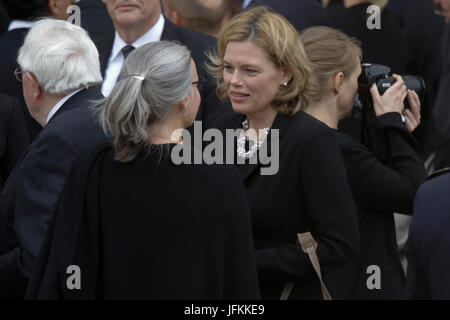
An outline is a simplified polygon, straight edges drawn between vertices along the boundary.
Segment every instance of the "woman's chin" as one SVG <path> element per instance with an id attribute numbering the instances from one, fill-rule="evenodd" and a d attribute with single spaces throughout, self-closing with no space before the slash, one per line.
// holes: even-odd
<path id="1" fill-rule="evenodd" d="M 232 108 L 234 112 L 241 114 L 247 114 L 248 112 L 247 108 L 246 108 L 239 104 L 232 103 Z"/>

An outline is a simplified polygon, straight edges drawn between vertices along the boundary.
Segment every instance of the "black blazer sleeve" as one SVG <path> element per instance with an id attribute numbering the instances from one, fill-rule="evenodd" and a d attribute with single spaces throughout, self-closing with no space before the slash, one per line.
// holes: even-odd
<path id="1" fill-rule="evenodd" d="M 29 254 L 22 262 L 23 271 L 26 276 L 30 276 L 30 270 L 33 270 L 34 264 L 45 235 L 45 229 L 41 226 L 47 226 L 51 217 L 56 204 L 57 199 L 68 174 L 71 164 L 76 155 L 76 150 L 72 143 L 66 139 L 66 137 L 56 132 L 47 132 L 44 138 L 36 142 L 33 147 L 27 155 L 27 162 L 22 165 L 22 177 L 16 188 L 15 205 L 15 231 L 22 246 Z"/>
<path id="2" fill-rule="evenodd" d="M 415 140 L 402 122 L 400 114 L 396 113 L 387 113 L 377 118 L 378 124 L 383 131 L 386 140 L 384 144 L 390 161 L 384 164 L 369 150 L 362 144 L 343 134 L 338 134 L 341 147 L 348 173 L 349 183 L 355 200 L 358 206 L 368 209 L 384 212 L 393 211 L 411 214 L 415 194 L 419 186 L 425 180 L 425 171 L 423 163 L 418 154 Z"/>
<path id="3" fill-rule="evenodd" d="M 298 232 L 310 231 L 318 244 L 317 252 L 323 273 L 330 272 L 355 259 L 359 252 L 359 238 L 356 209 L 348 186 L 345 168 L 339 146 L 332 131 L 327 128 L 310 136 L 297 152 L 302 154 L 300 162 L 300 176 L 293 178 L 300 180 L 304 193 L 298 195 L 298 202 L 304 202 L 310 222 L 310 230 L 298 230 Z M 259 275 L 273 276 L 286 281 L 305 277 L 310 278 L 315 276 L 314 271 L 307 255 L 303 253 L 298 245 L 292 244 L 287 244 L 276 247 L 257 251 L 257 262 Z M 288 181 L 290 177 L 284 177 Z"/>
<path id="4" fill-rule="evenodd" d="M 0 185 L 4 183 L 23 153 L 26 149 L 28 145 L 28 137 L 23 118 L 21 112 L 19 102 L 14 98 L 1 95 L 0 98 L 0 120 L 1 124 L 0 131 L 0 156 L 1 166 Z"/>
<path id="5" fill-rule="evenodd" d="M 309 140 L 304 146 L 301 167 L 301 179 L 303 184 L 306 207 L 313 226 L 314 226 L 313 235 L 318 243 L 318 256 L 324 271 L 329 271 L 353 260 L 359 253 L 359 243 L 358 226 L 356 210 L 346 177 L 345 165 L 337 142 L 332 132 L 327 130 L 319 136 Z"/>

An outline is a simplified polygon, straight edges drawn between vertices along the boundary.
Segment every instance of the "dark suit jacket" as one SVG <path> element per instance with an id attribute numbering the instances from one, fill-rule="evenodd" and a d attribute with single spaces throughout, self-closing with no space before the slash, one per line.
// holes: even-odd
<path id="1" fill-rule="evenodd" d="M 81 11 L 81 26 L 88 31 L 91 38 L 96 37 L 102 34 L 111 32 L 114 28 L 114 27 L 105 5 L 101 0 L 80 0 L 76 5 L 80 7 Z"/>
<path id="2" fill-rule="evenodd" d="M 300 31 L 313 26 L 320 26 L 322 25 L 329 26 L 330 24 L 328 17 L 324 8 L 315 0 L 252 0 L 248 8 L 262 5 L 269 7 L 278 13 L 286 17 L 295 28 Z"/>
<path id="3" fill-rule="evenodd" d="M 408 55 L 408 50 L 404 32 L 398 24 L 387 8 L 381 11 L 381 29 L 377 29 L 371 30 L 367 28 L 367 19 L 369 16 L 366 11 L 370 3 L 364 3 L 347 8 L 332 5 L 327 7 L 326 11 L 331 21 L 331 26 L 343 31 L 349 36 L 355 37 L 362 42 L 363 56 L 363 62 L 382 64 L 391 67 L 393 72 L 401 75 L 405 74 Z"/>
<path id="4" fill-rule="evenodd" d="M 216 118 L 225 113 L 231 112 L 231 107 L 229 102 L 223 102 L 218 99 L 216 93 L 216 87 L 212 79 L 207 73 L 205 66 L 207 59 L 205 53 L 209 50 L 215 50 L 215 40 L 213 37 L 194 31 L 173 25 L 166 17 L 161 40 L 177 41 L 188 47 L 196 64 L 199 77 L 208 80 L 206 84 L 199 87 L 201 98 L 201 103 L 196 120 L 202 120 L 204 129 L 212 126 L 211 125 Z M 104 77 L 114 41 L 114 32 L 110 32 L 104 36 L 94 40 L 97 46 L 100 55 L 101 71 Z"/>
<path id="5" fill-rule="evenodd" d="M 97 87 L 82 90 L 72 97 L 60 108 L 41 133 L 30 146 L 22 159 L 11 174 L 0 195 L 0 255 L 0 263 L 13 252 L 20 248 L 20 263 L 16 260 L 16 269 L 20 264 L 20 270 L 25 276 L 29 277 L 44 237 L 46 229 L 60 191 L 64 183 L 73 159 L 81 151 L 107 140 L 103 132 L 93 116 L 89 107 L 89 100 L 101 97 Z M 14 266 L 10 266 L 6 270 L 0 269 L 0 279 L 9 274 Z M 7 294 L 11 288 L 0 288 L 2 294 Z"/>
<path id="6" fill-rule="evenodd" d="M 293 116 L 277 115 L 267 139 L 269 143 L 274 129 L 279 129 L 279 171 L 274 175 L 260 175 L 261 164 L 237 165 L 245 185 L 250 205 L 258 271 L 262 298 L 267 299 L 279 299 L 286 281 L 296 280 L 296 284 L 291 295 L 291 299 L 323 299 L 318 278 L 307 255 L 303 253 L 297 244 L 297 233 L 311 232 L 318 243 L 317 251 L 325 281 L 333 298 L 340 298 L 340 288 L 336 286 L 334 273 L 355 259 L 359 252 L 359 241 L 356 210 L 348 184 L 343 158 L 333 131 L 321 122 L 303 112 Z M 218 127 L 222 129 L 236 129 L 240 127 L 245 116 L 235 114 L 219 119 Z M 267 150 L 273 149 L 270 142 Z"/>
<path id="7" fill-rule="evenodd" d="M 433 135 L 433 131 L 443 129 L 433 122 L 432 113 L 437 94 L 441 73 L 443 69 L 442 52 L 442 38 L 445 28 L 445 24 L 444 17 L 438 16 L 434 13 L 434 8 L 433 1 L 423 0 L 408 0 L 407 10 L 404 10 L 405 14 L 405 31 L 410 57 L 407 72 L 409 74 L 422 76 L 426 85 L 426 89 L 421 108 L 421 124 L 414 132 L 414 136 L 418 139 L 422 149 L 424 159 L 433 151 L 434 144 Z M 443 116 L 441 111 L 438 121 L 442 121 L 449 116 Z M 448 98 L 447 97 L 442 108 L 446 111 Z M 443 85 L 444 90 L 448 91 L 448 86 Z"/>
<path id="8" fill-rule="evenodd" d="M 440 67 L 441 67 L 441 75 L 439 85 L 438 92 L 433 110 L 432 119 L 433 129 L 433 140 L 436 154 L 436 158 L 434 160 L 434 169 L 441 169 L 446 167 L 450 167 L 450 150 L 449 146 L 450 140 L 450 113 L 448 107 L 450 96 L 449 92 L 450 82 L 450 23 L 446 23 L 443 41 L 442 60 Z"/>
<path id="9" fill-rule="evenodd" d="M 413 218 L 410 227 L 409 237 L 406 249 L 408 264 L 406 279 L 405 298 L 410 299 L 450 299 L 450 235 L 449 231 L 450 219 L 450 199 L 449 195 L 450 185 L 450 175 L 449 173 L 433 178 L 420 187 L 415 200 Z"/>
<path id="10" fill-rule="evenodd" d="M 17 59 L 18 52 L 23 43 L 25 36 L 29 29 L 24 28 L 22 29 L 16 29 L 3 34 L 0 38 L 0 93 L 4 93 L 16 97 L 20 102 L 22 112 L 25 122 L 25 124 L 30 142 L 38 135 L 42 128 L 38 122 L 32 118 L 24 101 L 22 84 L 18 82 L 13 73 L 18 66 Z"/>
<path id="11" fill-rule="evenodd" d="M 0 185 L 1 187 L 28 146 L 28 138 L 18 100 L 12 97 L 0 93 Z"/>
<path id="12" fill-rule="evenodd" d="M 7 13 L 6 10 L 0 2 L 0 35 L 7 31 L 9 23 L 9 18 Z"/>

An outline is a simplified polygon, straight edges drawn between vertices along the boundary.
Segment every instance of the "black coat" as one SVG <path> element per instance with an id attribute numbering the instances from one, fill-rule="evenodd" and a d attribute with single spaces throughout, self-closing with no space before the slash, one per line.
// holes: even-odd
<path id="1" fill-rule="evenodd" d="M 110 17 L 107 11 L 105 4 L 100 0 L 80 0 L 76 5 L 80 7 L 81 13 L 81 26 L 88 31 L 91 38 L 97 37 L 104 33 L 108 33 L 114 30 L 114 26 Z"/>
<path id="2" fill-rule="evenodd" d="M 29 147 L 21 160 L 11 174 L 0 195 L 0 267 L 4 259 L 10 259 L 13 252 L 20 251 L 20 262 L 16 259 L 15 264 L 10 264 L 0 269 L 0 283 L 11 273 L 13 268 L 29 277 L 34 267 L 35 261 L 44 238 L 51 215 L 74 158 L 80 152 L 107 140 L 103 132 L 93 116 L 89 106 L 89 100 L 98 99 L 101 95 L 97 86 L 79 92 L 66 101 L 51 119 L 44 129 Z M 0 295 L 8 295 L 12 287 L 2 287 L 0 291 Z"/>
<path id="3" fill-rule="evenodd" d="M 265 0 L 252 0 L 249 6 L 251 8 L 257 6 L 266 6 L 278 13 L 282 15 L 299 31 L 303 30 L 309 27 L 316 26 L 329 26 L 330 22 L 325 10 L 316 0 Z"/>
<path id="4" fill-rule="evenodd" d="M 211 50 L 215 50 L 216 46 L 216 41 L 213 37 L 194 31 L 174 25 L 165 17 L 165 22 L 161 40 L 177 41 L 186 46 L 191 52 L 192 57 L 196 64 L 198 72 L 199 79 L 207 79 L 207 83 L 199 87 L 201 98 L 201 103 L 196 120 L 202 120 L 204 129 L 210 127 L 217 117 L 225 113 L 231 113 L 231 107 L 229 102 L 223 102 L 219 100 L 216 94 L 216 87 L 214 81 L 208 74 L 205 67 L 205 63 L 207 60 L 206 53 Z M 101 72 L 104 77 L 114 42 L 114 31 L 94 40 L 97 46 L 100 56 Z"/>
<path id="5" fill-rule="evenodd" d="M 336 131 L 337 137 L 343 154 L 348 176 L 349 184 L 358 210 L 361 250 L 360 258 L 353 265 L 353 269 L 347 269 L 351 274 L 341 276 L 348 287 L 348 299 L 399 299 L 403 298 L 404 272 L 401 264 L 397 242 L 393 212 L 411 214 L 415 194 L 418 188 L 425 178 L 425 169 L 418 152 L 417 144 L 401 120 L 400 113 L 388 113 L 378 117 L 376 123 L 386 138 L 384 145 L 389 161 L 380 161 L 375 154 L 351 137 Z M 381 273 L 381 289 L 368 289 L 367 280 L 372 273 L 367 273 L 368 267 L 373 265 L 379 266 Z M 349 281 L 354 273 L 358 275 L 353 282 Z"/>
<path id="6" fill-rule="evenodd" d="M 18 100 L 12 97 L 0 93 L 0 185 L 1 187 L 6 180 L 28 145 L 28 138 Z"/>
<path id="7" fill-rule="evenodd" d="M 261 164 L 245 165 L 238 165 L 246 189 L 251 211 L 257 263 L 262 299 L 279 299 L 286 282 L 295 280 L 296 284 L 291 294 L 291 299 L 322 299 L 319 281 L 306 254 L 302 252 L 297 244 L 297 233 L 311 232 L 318 243 L 318 254 L 326 284 L 333 298 L 341 298 L 341 289 L 337 285 L 334 274 L 356 259 L 359 252 L 359 241 L 356 211 L 347 180 L 344 164 L 338 143 L 332 130 L 322 123 L 304 112 L 291 116 L 278 114 L 266 141 L 271 141 L 273 129 L 279 129 L 279 171 L 274 175 L 260 175 Z M 221 118 L 217 126 L 222 129 L 240 129 L 245 116 L 235 114 Z M 270 142 L 268 149 L 272 148 Z"/>
<path id="8" fill-rule="evenodd" d="M 390 67 L 392 71 L 400 75 L 405 74 L 408 56 L 408 50 L 406 40 L 403 31 L 394 17 L 392 16 L 387 8 L 381 11 L 381 29 L 370 30 L 367 26 L 367 20 L 369 16 L 366 12 L 371 3 L 365 3 L 346 8 L 332 5 L 328 7 L 326 11 L 331 21 L 331 26 L 340 30 L 350 36 L 355 37 L 362 42 L 363 56 L 363 62 L 382 64 Z"/>
<path id="9" fill-rule="evenodd" d="M 41 125 L 33 118 L 32 118 L 24 101 L 22 84 L 18 82 L 14 75 L 14 71 L 18 67 L 17 58 L 18 52 L 24 41 L 24 39 L 29 29 L 23 28 L 19 29 L 15 29 L 4 34 L 0 38 L 0 93 L 4 93 L 15 97 L 19 100 L 27 131 L 30 143 L 32 142 L 42 129 Z"/>
<path id="10" fill-rule="evenodd" d="M 251 231 L 249 210 L 244 187 L 235 168 L 231 166 L 175 164 L 169 159 L 169 153 L 142 155 L 126 164 L 113 160 L 114 155 L 111 146 L 104 146 L 85 153 L 76 159 L 58 204 L 54 221 L 40 255 L 38 268 L 32 278 L 26 298 L 35 299 L 181 299 L 256 299 L 260 298 Z M 70 265 L 78 265 L 82 271 L 81 290 L 68 290 L 66 268 Z M 169 150 L 175 145 L 165 145 Z"/>
<path id="11" fill-rule="evenodd" d="M 441 169 L 446 167 L 450 167 L 450 150 L 449 146 L 450 138 L 450 114 L 448 110 L 448 102 L 450 98 L 449 92 L 450 80 L 450 24 L 446 24 L 445 28 L 443 48 L 442 52 L 443 58 L 441 69 L 441 74 L 436 102 L 433 109 L 432 119 L 433 129 L 433 140 L 435 148 L 436 157 L 433 161 L 434 169 Z"/>
<path id="12" fill-rule="evenodd" d="M 440 78 L 444 63 L 442 57 L 443 52 L 442 47 L 442 39 L 445 28 L 445 24 L 444 17 L 435 15 L 433 1 L 423 0 L 408 0 L 407 10 L 405 10 L 405 31 L 410 57 L 407 72 L 409 74 L 422 76 L 426 85 L 426 90 L 422 101 L 421 112 L 422 116 L 421 120 L 421 124 L 414 132 L 414 136 L 418 139 L 425 159 L 433 150 L 434 144 L 432 135 L 434 130 L 439 129 L 432 121 L 432 113 L 437 94 Z M 443 111 L 447 108 L 444 106 Z"/>
<path id="13" fill-rule="evenodd" d="M 9 18 L 6 10 L 2 4 L 0 2 L 0 35 L 7 31 L 9 23 Z"/>
<path id="14" fill-rule="evenodd" d="M 448 230 L 450 223 L 450 199 L 449 195 L 450 185 L 450 174 L 444 174 L 428 181 L 418 190 L 414 205 L 414 209 L 413 218 L 410 227 L 409 239 L 406 248 L 406 254 L 408 262 L 406 279 L 405 296 L 406 299 L 450 299 L 450 235 Z"/>

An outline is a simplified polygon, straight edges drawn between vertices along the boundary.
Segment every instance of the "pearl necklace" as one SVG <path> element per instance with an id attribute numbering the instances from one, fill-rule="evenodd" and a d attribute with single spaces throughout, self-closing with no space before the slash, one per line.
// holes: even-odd
<path id="1" fill-rule="evenodd" d="M 247 159 L 251 158 L 253 156 L 263 143 L 266 138 L 268 134 L 270 129 L 268 128 L 264 128 L 260 138 L 259 138 L 257 142 L 253 144 L 249 151 L 245 151 L 245 142 L 246 140 L 245 133 L 249 128 L 248 118 L 242 123 L 243 127 L 243 130 L 241 131 L 237 141 L 237 153 L 240 158 Z"/>

